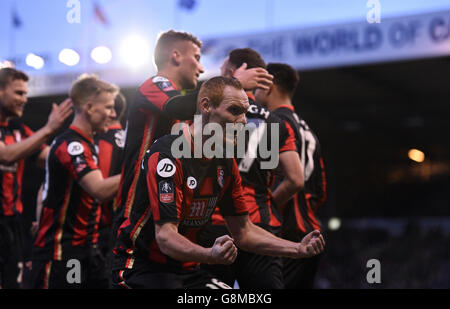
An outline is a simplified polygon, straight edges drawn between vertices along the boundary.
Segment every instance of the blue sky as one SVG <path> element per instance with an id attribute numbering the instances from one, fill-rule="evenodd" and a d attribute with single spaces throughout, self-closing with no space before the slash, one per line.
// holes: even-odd
<path id="1" fill-rule="evenodd" d="M 104 26 L 94 18 L 93 7 L 94 0 L 81 0 L 81 24 L 69 24 L 65 18 L 69 10 L 66 6 L 68 0 L 0 0 L 0 60 L 10 57 L 12 53 L 21 57 L 30 52 L 54 56 L 63 48 L 73 48 L 85 55 L 94 47 L 100 45 L 107 45 L 114 51 L 118 49 L 123 39 L 132 33 L 141 34 L 153 44 L 159 32 L 172 28 L 189 31 L 204 39 L 239 34 L 325 25 L 344 22 L 365 21 L 368 10 L 365 0 L 197 0 L 195 8 L 191 11 L 181 10 L 177 7 L 178 0 L 97 0 L 109 21 L 109 26 Z M 446 10 L 450 10 L 450 0 L 380 0 L 381 8 L 381 18 Z M 23 26 L 17 29 L 12 28 L 11 8 L 15 8 Z M 43 70 L 64 70 L 63 66 L 54 65 Z"/>

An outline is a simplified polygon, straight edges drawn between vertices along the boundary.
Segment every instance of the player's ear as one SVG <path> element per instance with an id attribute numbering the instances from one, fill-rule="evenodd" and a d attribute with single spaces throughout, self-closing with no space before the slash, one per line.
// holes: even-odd
<path id="1" fill-rule="evenodd" d="M 89 100 L 84 104 L 83 104 L 81 108 L 88 114 L 91 114 L 94 104 L 93 101 Z"/>
<path id="2" fill-rule="evenodd" d="M 175 49 L 173 49 L 171 54 L 170 61 L 171 61 L 173 65 L 178 66 L 181 64 L 181 54 L 179 50 Z"/>
<path id="3" fill-rule="evenodd" d="M 236 69 L 228 67 L 226 70 L 226 74 L 228 74 L 224 76 L 228 76 L 233 77 L 235 73 Z"/>
<path id="4" fill-rule="evenodd" d="M 209 114 L 209 113 L 211 109 L 211 103 L 209 98 L 207 97 L 203 97 L 200 101 L 200 107 L 202 114 Z"/>

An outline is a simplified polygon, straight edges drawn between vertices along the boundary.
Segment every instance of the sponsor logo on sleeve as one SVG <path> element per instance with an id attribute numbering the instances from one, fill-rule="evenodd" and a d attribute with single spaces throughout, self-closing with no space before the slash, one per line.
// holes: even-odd
<path id="1" fill-rule="evenodd" d="M 174 184 L 173 182 L 164 180 L 164 181 L 159 182 L 159 198 L 160 202 L 165 203 L 170 203 L 174 202 Z"/>
<path id="2" fill-rule="evenodd" d="M 84 153 L 84 149 L 83 145 L 79 142 L 71 142 L 68 146 L 67 150 L 70 155 L 75 156 L 79 155 L 83 153 Z"/>
<path id="3" fill-rule="evenodd" d="M 125 142 L 125 135 L 123 130 L 122 130 L 115 132 L 115 139 L 116 145 L 120 148 L 124 148 Z"/>
<path id="4" fill-rule="evenodd" d="M 191 176 L 187 178 L 187 185 L 189 189 L 194 190 L 197 186 L 197 180 L 193 177 Z"/>
<path id="5" fill-rule="evenodd" d="M 174 175 L 176 171 L 176 167 L 174 163 L 169 159 L 166 158 L 158 162 L 157 169 L 157 174 L 162 177 L 165 178 L 166 178 L 170 177 Z"/>
<path id="6" fill-rule="evenodd" d="M 152 79 L 153 83 L 169 82 L 170 81 L 166 78 L 161 76 L 156 76 Z"/>

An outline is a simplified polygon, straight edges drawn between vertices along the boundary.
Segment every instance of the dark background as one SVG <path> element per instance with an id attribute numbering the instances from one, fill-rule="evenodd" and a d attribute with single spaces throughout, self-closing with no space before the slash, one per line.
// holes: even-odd
<path id="1" fill-rule="evenodd" d="M 371 258 L 379 258 L 383 266 L 384 283 L 374 287 L 391 288 L 450 287 L 450 267 L 448 255 L 450 243 L 446 230 L 448 223 L 432 224 L 431 228 L 425 229 L 421 227 L 432 218 L 450 218 L 450 126 L 450 89 L 449 85 L 450 57 L 305 71 L 300 72 L 301 81 L 294 98 L 296 110 L 315 132 L 318 136 L 322 147 L 327 175 L 328 199 L 319 211 L 328 243 L 316 283 L 319 288 L 374 288 L 365 281 L 366 261 Z M 62 102 L 66 96 L 30 98 L 22 120 L 34 130 L 44 125 L 52 102 Z M 25 215 L 29 222 L 34 219 L 36 192 L 44 176 L 43 171 L 28 164 L 25 172 L 24 191 Z M 426 154 L 426 160 L 421 165 L 408 159 L 407 153 L 410 148 L 418 148 Z M 340 231 L 328 231 L 327 226 L 329 217 L 340 217 L 343 223 Z M 384 220 L 385 228 L 376 227 L 368 220 L 356 226 L 349 223 L 356 219 L 368 219 Z M 394 217 L 405 221 L 400 234 L 392 234 Z M 122 89 L 129 102 L 137 89 Z"/>

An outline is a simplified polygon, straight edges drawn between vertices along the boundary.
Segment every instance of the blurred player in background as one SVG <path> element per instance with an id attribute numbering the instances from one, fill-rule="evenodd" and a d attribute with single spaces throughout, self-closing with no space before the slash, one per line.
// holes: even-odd
<path id="1" fill-rule="evenodd" d="M 250 106 L 246 114 L 248 123 L 253 123 L 256 128 L 247 141 L 246 148 L 246 153 L 255 152 L 256 158 L 248 157 L 237 159 L 242 182 L 244 197 L 246 204 L 249 209 L 249 218 L 255 224 L 274 234 L 279 236 L 281 231 L 281 216 L 278 206 L 291 198 L 303 185 L 303 175 L 300 160 L 296 150 L 294 134 L 290 126 L 286 124 L 256 102 L 252 92 L 248 91 Z M 202 265 L 207 269 L 229 284 L 233 284 L 234 280 L 238 281 L 240 288 L 247 289 L 280 289 L 284 288 L 282 272 L 282 258 L 251 253 L 240 249 L 236 262 L 231 267 L 208 265 Z M 283 182 L 279 183 L 279 187 L 272 193 L 270 189 L 272 182 L 272 170 L 262 168 L 262 162 L 269 159 L 262 159 L 260 146 L 261 141 L 255 140 L 255 134 L 262 134 L 261 128 L 264 123 L 269 145 L 274 148 L 275 142 L 271 139 L 272 133 L 272 125 L 276 124 L 279 129 L 277 136 L 278 140 L 276 152 L 279 157 L 279 164 L 286 177 Z M 231 50 L 222 67 L 222 76 L 231 77 L 236 69 L 240 67 L 243 63 L 247 63 L 249 68 L 261 68 L 265 69 L 266 65 L 259 53 L 249 48 Z M 210 243 L 214 236 L 226 233 L 225 221 L 217 210 L 212 217 L 212 224 L 202 231 L 202 237 L 206 237 Z"/>
<path id="2" fill-rule="evenodd" d="M 106 133 L 109 124 L 115 117 L 114 101 L 118 92 L 117 87 L 100 80 L 96 77 L 87 75 L 79 78 L 73 85 L 70 93 L 76 112 L 71 126 L 54 140 L 47 160 L 45 182 L 42 194 L 43 206 L 36 240 L 33 247 L 32 274 L 33 288 L 108 288 L 109 283 L 104 260 L 97 248 L 98 238 L 98 231 L 101 209 L 97 201 L 104 202 L 113 198 L 117 191 L 121 175 L 104 178 L 98 167 L 98 157 L 94 144 L 94 133 Z M 77 267 L 73 273 L 69 274 L 71 267 Z"/>
<path id="3" fill-rule="evenodd" d="M 21 122 L 20 118 L 23 114 L 24 109 L 27 102 L 27 83 L 29 79 L 25 73 L 12 68 L 2 68 L 0 72 L 0 201 L 0 287 L 7 288 L 19 288 L 21 283 L 24 253 L 24 232 L 21 219 L 23 208 L 21 200 L 23 176 L 26 157 L 30 156 L 40 167 L 44 167 L 45 161 L 50 148 L 44 144 L 62 126 L 64 122 L 72 113 L 72 104 L 69 99 L 59 105 L 53 104 L 52 109 L 45 126 L 38 131 L 34 132 Z"/>
<path id="4" fill-rule="evenodd" d="M 300 191 L 287 203 L 283 205 L 283 228 L 282 237 L 292 241 L 297 241 L 313 230 L 321 230 L 321 224 L 317 217 L 317 210 L 326 201 L 326 180 L 324 164 L 318 139 L 316 135 L 301 117 L 296 113 L 292 102 L 292 98 L 299 82 L 298 73 L 288 64 L 272 63 L 267 66 L 267 70 L 274 76 L 274 83 L 270 90 L 257 90 L 255 95 L 258 102 L 260 102 L 276 115 L 290 124 L 294 129 L 298 152 L 302 162 L 305 180 L 305 188 Z M 290 289 L 313 288 L 315 273 L 316 275 L 320 255 L 311 258 L 302 260 L 284 259 L 284 274 L 285 286 Z M 284 179 L 284 175 L 278 175 L 274 186 Z"/>
<path id="5" fill-rule="evenodd" d="M 96 134 L 94 138 L 99 157 L 99 161 L 98 166 L 101 171 L 104 178 L 120 174 L 123 162 L 123 152 L 125 141 L 125 134 L 121 123 L 126 110 L 126 99 L 122 93 L 119 93 L 115 99 L 114 107 L 116 116 L 112 120 L 108 127 L 108 131 L 105 133 Z M 105 257 L 109 254 L 113 247 L 111 229 L 113 217 L 117 207 L 113 201 L 109 201 L 109 202 L 101 204 L 102 210 L 99 233 L 100 233 L 99 245 L 101 250 Z"/>

